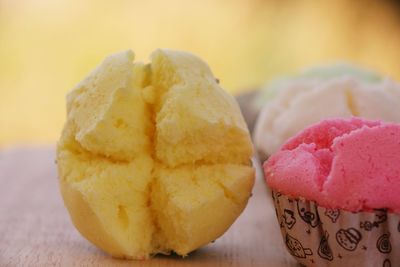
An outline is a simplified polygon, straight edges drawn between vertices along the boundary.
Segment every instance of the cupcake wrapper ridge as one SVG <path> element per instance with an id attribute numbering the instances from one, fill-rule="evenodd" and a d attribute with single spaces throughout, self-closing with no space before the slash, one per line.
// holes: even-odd
<path id="1" fill-rule="evenodd" d="M 294 199 L 273 190 L 272 195 L 284 243 L 290 254 L 300 263 L 306 266 L 338 266 L 342 267 L 351 266 L 378 266 L 389 267 L 400 266 L 400 215 L 383 209 L 371 211 L 351 212 L 339 209 L 330 209 L 319 206 L 316 202 L 300 199 Z"/>

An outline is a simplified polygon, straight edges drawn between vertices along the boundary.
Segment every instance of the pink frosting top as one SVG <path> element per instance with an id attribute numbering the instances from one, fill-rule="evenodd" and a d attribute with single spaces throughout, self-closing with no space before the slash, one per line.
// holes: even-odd
<path id="1" fill-rule="evenodd" d="M 370 121 L 357 118 L 353 118 L 349 120 L 341 119 L 325 120 L 306 129 L 290 139 L 279 151 L 268 159 L 263 165 L 267 182 L 273 189 L 293 197 L 302 197 L 306 199 L 316 201 L 319 205 L 330 208 L 339 208 L 352 211 L 368 210 L 382 208 L 387 208 L 392 211 L 400 212 L 400 125 L 375 121 Z"/>

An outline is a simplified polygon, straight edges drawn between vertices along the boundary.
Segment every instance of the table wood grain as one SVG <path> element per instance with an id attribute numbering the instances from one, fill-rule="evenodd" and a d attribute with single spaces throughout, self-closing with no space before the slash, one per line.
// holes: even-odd
<path id="1" fill-rule="evenodd" d="M 82 238 L 72 224 L 62 202 L 58 187 L 54 148 L 15 148 L 0 151 L 0 266 L 167 266 L 247 266 L 297 266 L 285 249 L 276 220 L 274 209 L 265 185 L 261 178 L 257 178 L 252 197 L 245 211 L 223 237 L 183 258 L 174 255 L 170 256 L 158 256 L 146 261 L 130 261 L 114 259 L 101 251 Z"/>

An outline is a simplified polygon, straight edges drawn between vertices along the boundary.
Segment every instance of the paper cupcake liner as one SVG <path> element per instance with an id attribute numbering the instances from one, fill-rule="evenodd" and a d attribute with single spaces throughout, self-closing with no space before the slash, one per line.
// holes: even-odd
<path id="1" fill-rule="evenodd" d="M 290 254 L 301 264 L 307 266 L 352 266 L 391 267 L 400 266 L 400 215 L 383 209 L 369 212 L 350 212 L 339 209 L 333 210 L 318 206 L 315 202 L 299 199 L 294 199 L 280 193 L 272 191 L 277 217 L 285 245 Z"/>

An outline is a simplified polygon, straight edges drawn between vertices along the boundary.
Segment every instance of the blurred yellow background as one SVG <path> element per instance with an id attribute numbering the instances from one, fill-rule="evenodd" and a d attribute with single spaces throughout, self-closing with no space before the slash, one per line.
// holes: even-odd
<path id="1" fill-rule="evenodd" d="M 63 0 L 0 0 L 0 147 L 14 144 L 53 143 L 58 139 L 65 116 L 65 93 L 77 83 L 108 54 L 130 48 L 134 49 L 139 60 L 147 60 L 150 52 L 159 47 L 192 51 L 208 62 L 224 88 L 234 93 L 261 85 L 275 76 L 294 72 L 311 65 L 340 60 L 344 60 L 365 66 L 396 78 L 400 78 L 400 7 L 397 1 L 336 1 L 215 0 L 189 1 L 180 0 L 160 1 L 151 0 L 147 1 Z"/>

